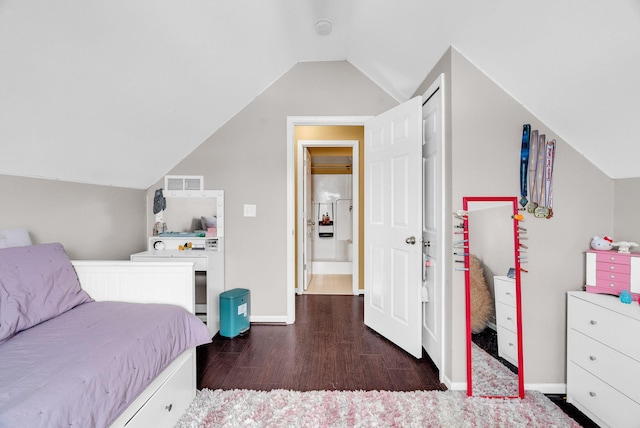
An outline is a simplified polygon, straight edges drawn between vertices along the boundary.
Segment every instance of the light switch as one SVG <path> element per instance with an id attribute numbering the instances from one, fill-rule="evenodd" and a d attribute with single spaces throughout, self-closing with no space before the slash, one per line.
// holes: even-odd
<path id="1" fill-rule="evenodd" d="M 244 207 L 244 216 L 247 217 L 256 217 L 256 205 L 252 204 L 245 204 Z"/>

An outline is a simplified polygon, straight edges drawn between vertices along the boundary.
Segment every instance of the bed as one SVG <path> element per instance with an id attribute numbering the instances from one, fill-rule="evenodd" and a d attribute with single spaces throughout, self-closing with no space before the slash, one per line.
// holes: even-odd
<path id="1" fill-rule="evenodd" d="M 0 405 L 0 427 L 78 426 L 104 427 L 173 426 L 194 397 L 196 389 L 195 347 L 211 340 L 206 326 L 194 316 L 193 267 L 191 263 L 161 263 L 114 261 L 69 261 L 61 244 L 46 244 L 0 250 Z"/>

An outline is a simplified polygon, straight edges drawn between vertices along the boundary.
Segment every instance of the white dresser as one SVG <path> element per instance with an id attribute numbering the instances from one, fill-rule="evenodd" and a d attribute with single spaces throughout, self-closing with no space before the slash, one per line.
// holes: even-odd
<path id="1" fill-rule="evenodd" d="M 636 300 L 630 304 L 624 304 L 615 296 L 582 292 L 568 292 L 567 326 L 567 402 L 572 404 L 602 427 L 640 427 L 640 341 L 637 336 L 640 331 L 640 308 Z"/>
<path id="2" fill-rule="evenodd" d="M 188 237 L 150 237 L 149 242 L 149 250 L 130 255 L 131 261 L 158 261 L 181 262 L 193 262 L 195 274 L 201 273 L 205 275 L 205 302 L 200 304 L 196 294 L 195 314 L 206 323 L 212 338 L 219 330 L 219 294 L 225 291 L 224 262 L 224 239 L 220 237 L 210 238 Z M 188 241 L 193 245 L 193 249 L 179 250 L 178 247 Z M 198 285 L 197 277 L 194 285 Z M 161 247 L 157 243 L 162 243 Z"/>
<path id="3" fill-rule="evenodd" d="M 518 346 L 516 300 L 515 280 L 506 276 L 494 276 L 494 289 L 498 350 L 498 356 L 518 367 Z"/>

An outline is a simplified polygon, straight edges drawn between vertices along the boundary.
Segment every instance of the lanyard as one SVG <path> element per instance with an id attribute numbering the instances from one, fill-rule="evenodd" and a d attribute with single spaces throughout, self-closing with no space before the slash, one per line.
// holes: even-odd
<path id="1" fill-rule="evenodd" d="M 547 135 L 543 134 L 539 136 L 537 143 L 537 157 L 535 160 L 536 164 L 535 175 L 535 187 L 536 197 L 534 201 L 535 203 L 532 212 L 535 212 L 536 208 L 543 205 L 544 199 L 544 166 L 546 150 L 545 151 L 546 143 L 546 136 Z"/>
<path id="2" fill-rule="evenodd" d="M 556 140 L 550 140 L 545 143 L 542 135 L 540 138 L 538 150 L 539 160 L 543 154 L 544 160 L 537 162 L 539 163 L 538 168 L 540 169 L 536 175 L 541 176 L 539 184 L 542 194 L 538 203 L 544 203 L 544 206 L 540 205 L 533 211 L 536 218 L 551 218 L 553 214 L 552 211 L 553 199 L 552 192 L 553 188 L 552 183 L 552 178 Z"/>
<path id="3" fill-rule="evenodd" d="M 529 146 L 531 126 L 528 124 L 524 124 L 523 129 L 521 150 L 520 171 L 520 184 L 521 196 L 520 203 L 523 208 L 527 205 L 527 176 L 529 153 Z"/>
<path id="4" fill-rule="evenodd" d="M 553 215 L 552 209 L 553 203 L 553 193 L 552 178 L 554 162 L 556 141 L 554 140 L 547 141 L 546 148 L 545 177 L 545 204 L 548 209 L 548 213 L 546 218 L 551 218 Z"/>
<path id="5" fill-rule="evenodd" d="M 538 204 L 537 201 L 538 194 L 538 190 L 536 187 L 536 173 L 538 153 L 538 130 L 534 130 L 531 134 L 530 146 L 529 167 L 528 173 L 529 175 L 529 188 L 531 199 L 527 208 L 528 212 L 533 213 Z"/>

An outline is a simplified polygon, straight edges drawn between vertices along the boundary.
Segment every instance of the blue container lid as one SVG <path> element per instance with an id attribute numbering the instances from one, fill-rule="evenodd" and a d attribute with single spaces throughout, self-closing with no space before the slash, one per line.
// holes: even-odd
<path id="1" fill-rule="evenodd" d="M 221 293 L 220 295 L 220 299 L 226 299 L 230 300 L 235 298 L 244 296 L 250 292 L 250 290 L 246 289 L 239 288 L 235 288 Z"/>

